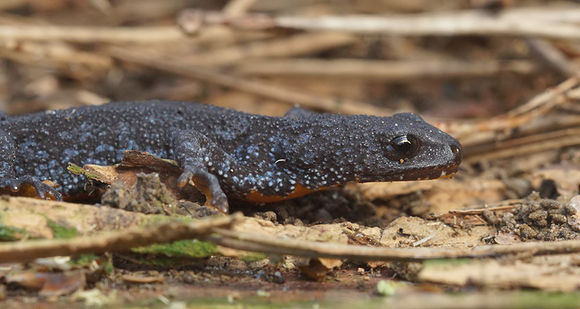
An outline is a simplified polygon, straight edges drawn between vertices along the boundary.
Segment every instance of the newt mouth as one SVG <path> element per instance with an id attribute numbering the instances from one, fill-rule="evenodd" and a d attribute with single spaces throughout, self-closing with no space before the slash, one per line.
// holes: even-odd
<path id="1" fill-rule="evenodd" d="M 436 168 L 422 169 L 409 170 L 398 174 L 392 175 L 386 178 L 385 181 L 403 181 L 426 180 L 430 180 L 444 178 L 450 178 L 456 173 L 458 169 L 458 164 L 453 166 L 448 166 Z"/>
<path id="2" fill-rule="evenodd" d="M 360 183 L 361 182 L 391 181 L 403 181 L 426 180 L 430 180 L 444 178 L 450 178 L 458 171 L 459 167 L 459 161 L 455 161 L 450 164 L 443 166 L 436 167 L 416 168 L 412 168 L 407 170 L 381 177 L 377 175 L 378 176 L 372 176 L 367 179 L 361 179 Z"/>
<path id="3" fill-rule="evenodd" d="M 427 171 L 419 169 L 410 173 L 405 173 L 402 180 L 424 180 L 445 178 L 449 178 L 453 176 L 458 170 L 459 165 L 455 164 L 447 166 L 436 168 L 432 168 Z"/>

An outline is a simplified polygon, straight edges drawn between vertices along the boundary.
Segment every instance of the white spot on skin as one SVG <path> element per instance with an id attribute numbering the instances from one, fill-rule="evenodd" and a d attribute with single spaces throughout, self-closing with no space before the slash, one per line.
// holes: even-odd
<path id="1" fill-rule="evenodd" d="M 444 171 L 441 172 L 441 177 L 442 177 L 446 176 L 446 172 Z"/>

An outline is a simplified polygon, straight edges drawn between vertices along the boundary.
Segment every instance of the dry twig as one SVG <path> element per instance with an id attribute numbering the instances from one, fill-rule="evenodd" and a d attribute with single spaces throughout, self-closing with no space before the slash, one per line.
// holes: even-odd
<path id="1" fill-rule="evenodd" d="M 558 131 L 536 134 L 525 137 L 496 142 L 492 144 L 487 144 L 465 148 L 465 163 L 509 157 L 511 157 L 555 149 L 577 145 L 580 145 L 580 128 L 571 128 Z"/>
<path id="2" fill-rule="evenodd" d="M 529 123 L 541 117 L 558 106 L 568 102 L 572 99 L 580 99 L 580 91 L 578 78 L 572 77 L 553 88 L 546 91 L 536 96 L 526 103 L 504 114 L 485 120 L 475 122 L 471 121 L 456 123 L 448 123 L 449 129 L 462 143 L 467 148 L 476 145 L 495 142 L 498 138 L 497 132 L 505 132 Z M 506 140 L 509 136 L 504 137 Z"/>
<path id="3" fill-rule="evenodd" d="M 369 261 L 421 261 L 434 259 L 465 258 L 479 258 L 524 253 L 535 255 L 567 253 L 575 253 L 580 252 L 580 240 L 571 240 L 555 242 L 529 242 L 506 245 L 487 245 L 470 248 L 446 248 L 442 247 L 432 248 L 425 247 L 417 248 L 380 248 L 364 246 L 358 246 L 316 242 L 292 239 L 284 239 L 267 235 L 249 233 L 219 229 L 215 229 L 216 234 L 202 237 L 204 239 L 226 247 L 243 250 L 277 254 L 282 254 L 311 257 L 320 257 Z"/>
<path id="4" fill-rule="evenodd" d="M 337 31 L 349 33 L 367 33 L 393 35 L 421 36 L 430 35 L 448 36 L 457 35 L 477 35 L 532 36 L 548 38 L 573 39 L 580 39 L 580 27 L 575 24 L 579 21 L 580 9 L 573 7 L 552 9 L 548 10 L 544 8 L 503 10 L 502 14 L 491 14 L 485 11 L 479 10 L 444 13 L 432 13 L 380 16 L 363 15 L 319 16 L 287 16 L 273 17 L 257 14 L 233 17 L 214 12 L 202 12 L 203 24 L 227 24 L 237 28 L 257 30 L 278 27 L 314 31 Z M 199 14 L 199 11 L 194 11 L 193 13 Z"/>
<path id="5" fill-rule="evenodd" d="M 179 240 L 196 238 L 202 235 L 211 233 L 215 228 L 229 226 L 241 218 L 241 215 L 230 215 L 210 218 L 191 223 L 173 221 L 152 226 L 133 228 L 125 230 L 108 232 L 85 237 L 79 237 L 71 239 L 45 240 L 37 240 L 6 243 L 0 245 L 0 263 L 23 262 L 43 257 L 76 255 L 84 253 L 101 253 L 109 251 L 125 251 L 131 248 L 149 245 L 157 243 L 167 243 Z"/>
<path id="6" fill-rule="evenodd" d="M 505 200 L 499 203 L 495 203 L 495 204 L 488 207 L 482 208 L 472 208 L 452 210 L 445 214 L 440 215 L 439 217 L 450 215 L 479 215 L 486 211 L 493 211 L 491 212 L 511 210 L 518 206 L 522 204 L 523 199 L 513 199 L 511 200 Z"/>
<path id="7" fill-rule="evenodd" d="M 249 58 L 268 57 L 285 57 L 309 54 L 354 43 L 358 39 L 354 36 L 340 33 L 315 32 L 317 33 L 310 33 L 300 34 L 288 37 L 251 43 L 246 45 L 237 45 L 220 49 L 216 49 L 203 53 L 198 53 L 182 61 L 182 65 L 213 66 L 220 66 L 233 64 Z"/>
<path id="8" fill-rule="evenodd" d="M 110 68 L 112 64 L 110 57 L 99 55 L 95 53 L 84 52 L 67 45 L 57 44 L 50 44 L 35 42 L 22 42 L 18 44 L 2 42 L 0 40 L 0 56 L 8 58 L 12 60 L 27 64 L 35 63 L 36 64 L 50 64 L 59 65 L 65 67 L 69 67 L 75 65 L 82 65 L 89 66 L 93 71 L 98 71 Z"/>
<path id="9" fill-rule="evenodd" d="M 83 43 L 105 42 L 110 43 L 157 43 L 187 39 L 186 37 L 177 27 L 171 26 L 147 27 L 99 27 L 40 25 L 0 25 L 0 40 L 24 40 L 47 41 L 67 41 Z"/>
<path id="10" fill-rule="evenodd" d="M 295 90 L 291 90 L 269 84 L 265 82 L 253 81 L 228 74 L 224 74 L 207 69 L 196 67 L 187 67 L 178 62 L 168 61 L 162 58 L 145 55 L 142 51 L 134 51 L 129 49 L 117 48 L 111 48 L 109 51 L 110 55 L 121 60 L 140 64 L 145 66 L 172 73 L 223 86 L 232 88 L 249 93 L 270 98 L 291 104 L 299 104 L 305 107 L 320 110 L 354 114 L 360 114 L 387 115 L 392 113 L 389 110 L 360 102 L 345 102 L 345 100 L 340 101 L 335 99 L 308 94 Z"/>
<path id="11" fill-rule="evenodd" d="M 236 71 L 242 74 L 249 75 L 306 76 L 344 78 L 354 78 L 388 80 L 415 80 L 419 78 L 439 78 L 489 76 L 505 72 L 511 72 L 521 74 L 531 74 L 537 71 L 537 66 L 528 61 L 484 61 L 480 62 L 452 61 L 385 61 L 375 60 L 341 59 L 324 60 L 323 59 L 271 59 L 247 60 L 236 67 Z"/>
<path id="12" fill-rule="evenodd" d="M 531 50 L 537 54 L 548 66 L 554 69 L 565 76 L 572 77 L 579 73 L 578 68 L 575 64 L 568 60 L 565 55 L 548 41 L 544 39 L 533 38 L 526 40 Z"/>

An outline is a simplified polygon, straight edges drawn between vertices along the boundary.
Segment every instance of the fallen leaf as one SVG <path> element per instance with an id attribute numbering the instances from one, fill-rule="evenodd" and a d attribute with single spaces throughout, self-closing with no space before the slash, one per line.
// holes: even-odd
<path id="1" fill-rule="evenodd" d="M 15 283 L 27 288 L 40 289 L 39 295 L 45 297 L 54 297 L 69 294 L 81 288 L 85 285 L 85 277 L 83 271 L 77 270 L 79 271 L 60 272 L 56 273 L 42 272 L 32 272 L 32 271 L 10 274 L 6 276 L 6 282 L 11 283 Z"/>
<path id="2" fill-rule="evenodd" d="M 498 232 L 495 236 L 495 242 L 498 244 L 512 244 L 521 242 L 521 239 L 515 234 L 511 232 Z"/>
<path id="3" fill-rule="evenodd" d="M 343 263 L 342 260 L 338 259 L 326 258 L 318 258 L 319 262 L 325 267 L 330 270 L 331 269 L 340 267 Z"/>
<path id="4" fill-rule="evenodd" d="M 311 279 L 317 281 L 323 281 L 330 269 L 321 263 L 319 259 L 313 258 L 315 259 L 308 259 L 306 263 L 300 265 L 296 264 L 302 273 L 302 274 Z"/>

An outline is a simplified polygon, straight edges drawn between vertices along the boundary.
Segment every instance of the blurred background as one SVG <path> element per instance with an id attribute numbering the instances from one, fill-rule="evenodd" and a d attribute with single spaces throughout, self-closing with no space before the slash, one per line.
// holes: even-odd
<path id="1" fill-rule="evenodd" d="M 244 211 L 247 222 L 272 222 L 245 225 L 248 232 L 288 237 L 373 246 L 445 249 L 455 247 L 462 249 L 488 244 L 515 244 L 531 240 L 580 239 L 580 83 L 580 1 L 499 0 L 133 0 L 0 0 L 0 110 L 12 114 L 121 101 L 158 99 L 192 101 L 268 115 L 282 115 L 295 105 L 321 112 L 386 115 L 399 111 L 413 111 L 461 141 L 464 161 L 454 179 L 409 182 L 351 184 L 274 205 L 232 205 Z M 518 253 L 485 260 L 438 260 L 421 270 L 417 263 L 349 262 L 334 264 L 333 260 L 300 260 L 288 268 L 276 252 L 265 265 L 261 254 L 228 259 L 204 248 L 207 258 L 186 271 L 177 271 L 178 258 L 152 267 L 150 255 L 140 267 L 141 259 L 115 254 L 113 274 L 93 285 L 106 293 L 114 289 L 127 300 L 151 297 L 169 307 L 169 298 L 222 295 L 233 306 L 241 294 L 281 303 L 295 296 L 300 302 L 329 296 L 347 309 L 346 297 L 375 301 L 372 295 L 392 295 L 399 285 L 378 285 L 379 280 L 404 280 L 410 291 L 390 307 L 473 308 L 509 307 L 518 304 L 549 308 L 559 303 L 539 303 L 546 294 L 527 294 L 532 287 L 541 291 L 561 291 L 567 307 L 576 308 L 580 281 L 578 242 L 568 254 L 534 258 L 534 254 L 565 247 L 543 242 Z M 52 206 L 42 216 L 59 223 L 86 218 Z M 6 268 L 0 271 L 0 296 L 28 295 L 6 283 Z M 21 214 L 18 200 L 9 200 L 19 223 L 49 229 Z M 91 232 L 102 223 L 131 222 L 105 215 L 86 228 Z M 425 293 L 449 295 L 443 304 L 437 306 Z M 86 279 L 92 289 L 92 272 L 77 280 L 57 279 L 70 285 Z M 458 302 L 458 295 L 481 292 L 477 297 Z M 503 293 L 497 289 L 515 290 L 513 302 Z M 131 269 L 161 271 L 132 274 Z M 106 214 L 109 208 L 100 206 L 96 211 Z M 202 216 L 209 214 L 202 209 L 194 214 Z M 86 216 L 100 218 L 91 211 Z"/>
<path id="2" fill-rule="evenodd" d="M 576 74 L 580 55 L 580 7 L 576 1 L 490 0 L 435 1 L 431 0 L 294 0 L 222 0 L 2 0 L 0 6 L 0 109 L 9 113 L 20 113 L 121 100 L 163 99 L 193 101 L 224 106 L 245 111 L 271 115 L 281 115 L 295 104 L 318 111 L 348 113 L 387 114 L 398 110 L 415 111 L 437 119 L 458 118 L 482 118 L 503 113 L 520 105 L 545 90 Z"/>

